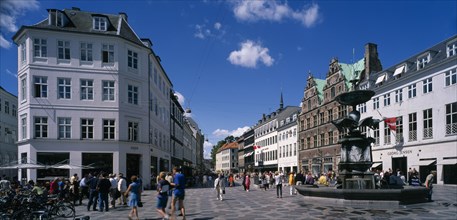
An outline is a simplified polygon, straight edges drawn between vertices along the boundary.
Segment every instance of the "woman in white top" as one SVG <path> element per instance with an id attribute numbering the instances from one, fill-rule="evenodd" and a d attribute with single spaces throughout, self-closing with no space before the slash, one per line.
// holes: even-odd
<path id="1" fill-rule="evenodd" d="M 214 184 L 214 188 L 216 191 L 216 193 L 217 199 L 222 201 L 223 199 L 223 195 L 225 191 L 225 187 L 226 183 L 225 184 L 225 179 L 222 173 L 219 173 L 217 178 L 215 179 Z"/>

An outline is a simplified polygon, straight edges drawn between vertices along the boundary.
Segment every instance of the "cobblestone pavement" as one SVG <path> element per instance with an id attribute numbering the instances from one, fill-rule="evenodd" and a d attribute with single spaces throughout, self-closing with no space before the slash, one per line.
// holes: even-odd
<path id="1" fill-rule="evenodd" d="M 284 187 L 283 198 L 276 198 L 276 189 L 270 189 L 266 191 L 252 186 L 250 192 L 244 192 L 241 186 L 231 187 L 226 188 L 225 200 L 221 201 L 216 199 L 215 192 L 212 188 L 192 188 L 186 189 L 186 196 L 185 200 L 186 214 L 187 219 L 203 220 L 230 219 L 311 219 L 435 219 L 457 219 L 457 186 L 453 185 L 435 185 L 433 197 L 434 202 L 407 205 L 383 206 L 378 208 L 372 205 L 369 207 L 352 207 L 335 204 L 331 204 L 322 200 L 300 195 L 289 195 L 289 187 Z M 88 212 L 86 205 L 88 200 L 83 200 L 83 206 L 76 206 L 76 215 L 77 219 L 84 216 L 90 216 L 90 220 L 113 219 L 127 219 L 131 208 L 124 206 L 115 208 L 106 212 L 92 211 Z M 156 200 L 155 198 L 156 192 L 151 190 L 143 192 L 142 199 L 145 207 L 139 208 L 139 215 L 140 219 L 161 219 L 155 210 Z M 182 219 L 181 216 L 176 219 Z"/>

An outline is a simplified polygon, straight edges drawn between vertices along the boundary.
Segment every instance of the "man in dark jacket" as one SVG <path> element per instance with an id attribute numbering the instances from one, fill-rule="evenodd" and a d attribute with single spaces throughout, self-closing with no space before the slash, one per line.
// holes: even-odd
<path id="1" fill-rule="evenodd" d="M 94 174 L 89 176 L 89 181 L 88 179 L 87 184 L 89 188 L 89 199 L 87 207 L 87 211 L 91 211 L 90 210 L 91 205 L 93 205 L 93 211 L 97 211 L 96 207 L 97 205 L 98 193 L 97 189 L 98 179 L 95 173 Z"/>
<path id="2" fill-rule="evenodd" d="M 105 207 L 105 211 L 109 211 L 109 206 L 108 197 L 111 186 L 111 183 L 107 177 L 108 177 L 108 174 L 106 173 L 102 173 L 100 178 L 98 182 L 97 188 L 99 193 L 99 201 L 98 199 L 99 205 L 99 211 L 102 213 Z"/>

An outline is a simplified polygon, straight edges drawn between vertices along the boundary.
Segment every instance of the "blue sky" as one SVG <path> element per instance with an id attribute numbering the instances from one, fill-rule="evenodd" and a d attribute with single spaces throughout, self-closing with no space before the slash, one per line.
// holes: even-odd
<path id="1" fill-rule="evenodd" d="M 231 134 L 237 136 L 258 121 L 264 113 L 268 114 L 278 108 L 281 90 L 284 97 L 284 105 L 298 106 L 303 96 L 308 71 L 318 78 L 324 78 L 330 61 L 334 56 L 344 63 L 350 63 L 363 57 L 364 45 L 369 42 L 377 44 L 382 67 L 387 68 L 457 33 L 457 0 L 441 1 L 364 1 L 360 0 L 344 1 L 225 1 L 128 1 L 56 1 L 2 0 L 0 11 L 0 85 L 13 94 L 17 94 L 17 47 L 10 39 L 20 26 L 34 24 L 46 18 L 48 8 L 61 9 L 78 7 L 85 11 L 114 14 L 121 12 L 127 13 L 129 23 L 140 37 L 152 39 L 154 52 L 161 57 L 162 63 L 177 92 L 181 94 L 184 107 L 192 109 L 192 116 L 208 139 L 205 145 L 205 156 L 209 153 L 211 145 Z"/>

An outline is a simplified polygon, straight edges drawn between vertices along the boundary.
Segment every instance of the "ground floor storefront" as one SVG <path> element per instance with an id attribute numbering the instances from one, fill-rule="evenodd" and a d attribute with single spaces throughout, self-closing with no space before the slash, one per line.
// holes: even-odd
<path id="1" fill-rule="evenodd" d="M 435 180 L 437 184 L 457 184 L 457 151 L 456 142 L 443 142 L 445 143 L 428 144 L 412 146 L 407 146 L 400 148 L 395 148 L 373 149 L 373 168 L 384 171 L 391 169 L 393 172 L 400 171 L 408 178 L 408 172 L 411 170 L 416 170 L 419 174 L 419 178 L 423 184 L 427 175 L 433 170 L 437 171 L 437 176 Z"/>
<path id="2" fill-rule="evenodd" d="M 18 176 L 21 181 L 26 181 L 30 180 L 39 181 L 50 181 L 57 177 L 68 178 L 74 174 L 77 174 L 81 177 L 86 174 L 103 172 L 116 174 L 123 173 L 127 179 L 134 175 L 141 176 L 145 188 L 150 188 L 152 184 L 152 179 L 161 171 L 171 171 L 171 159 L 169 154 L 158 149 L 153 149 L 149 144 L 119 142 L 103 143 L 99 143 L 71 142 L 62 144 L 62 142 L 57 143 L 38 141 L 25 144 L 20 144 L 18 148 L 18 154 L 22 161 L 37 163 L 45 166 L 47 168 L 39 169 L 19 169 Z M 66 168 L 55 168 L 57 164 L 67 164 Z"/>

